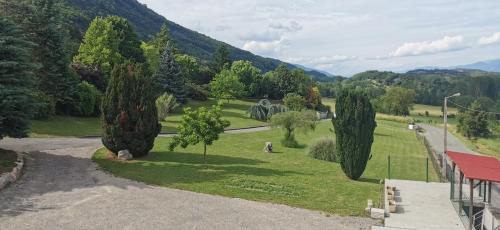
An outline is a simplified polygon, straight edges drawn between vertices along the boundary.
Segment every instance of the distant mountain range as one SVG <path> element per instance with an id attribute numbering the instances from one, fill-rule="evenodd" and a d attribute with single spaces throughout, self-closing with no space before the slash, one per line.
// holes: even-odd
<path id="1" fill-rule="evenodd" d="M 161 26 L 165 23 L 167 23 L 172 38 L 182 52 L 195 57 L 205 63 L 210 62 L 213 54 L 219 45 L 226 44 L 222 42 L 209 37 L 205 35 L 189 29 L 168 20 L 147 7 L 136 0 L 63 0 L 73 9 L 75 17 L 73 20 L 82 33 L 86 30 L 90 22 L 97 16 L 101 16 L 116 15 L 127 19 L 134 27 L 140 38 L 144 40 L 148 40 L 159 31 Z M 279 65 L 284 63 L 291 68 L 302 68 L 317 81 L 331 81 L 329 74 L 312 69 L 294 65 L 275 59 L 263 57 L 227 44 L 230 51 L 230 58 L 233 60 L 245 60 L 250 61 L 257 67 L 265 72 L 275 69 Z"/>
<path id="2" fill-rule="evenodd" d="M 429 66 L 417 68 L 416 70 L 463 70 L 467 69 L 472 70 L 479 70 L 489 72 L 500 72 L 500 59 L 492 59 L 494 60 L 489 60 L 485 61 L 477 62 L 470 64 L 461 65 L 455 66 L 445 67 Z"/>
<path id="3" fill-rule="evenodd" d="M 492 72 L 500 72 L 500 59 L 495 59 L 493 60 L 483 61 L 465 65 L 460 65 L 453 68 L 466 69 L 475 69 Z"/>

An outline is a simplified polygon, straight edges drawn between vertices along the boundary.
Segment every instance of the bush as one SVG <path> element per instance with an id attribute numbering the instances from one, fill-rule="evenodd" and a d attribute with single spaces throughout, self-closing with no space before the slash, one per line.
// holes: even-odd
<path id="1" fill-rule="evenodd" d="M 282 105 L 278 104 L 272 104 L 269 100 L 265 99 L 261 99 L 257 104 L 251 106 L 249 109 L 250 118 L 256 119 L 257 120 L 266 121 L 270 119 L 273 115 L 284 112 L 288 111 L 288 108 Z"/>
<path id="2" fill-rule="evenodd" d="M 305 109 L 306 107 L 307 102 L 306 99 L 299 95 L 295 93 L 289 93 L 284 97 L 283 101 L 284 105 L 288 108 L 293 111 L 301 111 Z"/>
<path id="3" fill-rule="evenodd" d="M 193 83 L 187 83 L 186 86 L 188 97 L 194 100 L 200 101 L 204 101 L 208 100 L 209 92 L 209 91 L 202 86 L 201 85 L 197 85 Z"/>
<path id="4" fill-rule="evenodd" d="M 314 158 L 316 159 L 334 162 L 337 162 L 337 157 L 335 149 L 335 143 L 333 139 L 325 137 L 317 139 L 310 145 L 309 150 L 309 155 Z"/>
<path id="5" fill-rule="evenodd" d="M 165 93 L 159 97 L 156 101 L 156 105 L 158 112 L 158 120 L 160 121 L 164 121 L 171 112 L 179 106 L 176 99 L 173 95 L 166 93 Z"/>
<path id="6" fill-rule="evenodd" d="M 87 116 L 98 115 L 99 111 L 98 107 L 99 108 L 102 96 L 101 92 L 97 90 L 95 86 L 84 81 L 78 84 L 77 89 L 73 97 L 74 101 L 72 111 L 72 115 L 83 116 Z"/>
<path id="7" fill-rule="evenodd" d="M 280 128 L 284 130 L 284 136 L 281 142 L 283 146 L 291 148 L 295 148 L 300 147 L 295 138 L 295 130 L 303 131 L 305 133 L 310 130 L 314 130 L 317 122 L 317 118 L 315 112 L 311 111 L 297 112 L 299 111 L 290 111 L 282 113 L 276 115 L 271 118 L 271 122 L 272 126 Z"/>
<path id="8" fill-rule="evenodd" d="M 55 108 L 56 104 L 54 99 L 51 97 L 47 95 L 42 92 L 35 92 L 33 96 L 34 104 L 34 109 L 35 111 L 33 117 L 36 120 L 43 120 L 47 119 L 55 114 Z"/>

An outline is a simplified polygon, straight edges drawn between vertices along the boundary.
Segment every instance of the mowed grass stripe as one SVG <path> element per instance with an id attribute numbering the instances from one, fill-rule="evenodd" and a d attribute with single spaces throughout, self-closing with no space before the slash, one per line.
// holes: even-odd
<path id="1" fill-rule="evenodd" d="M 312 159 L 306 154 L 307 147 L 299 149 L 283 148 L 280 143 L 282 134 L 280 130 L 273 130 L 254 133 L 224 134 L 221 139 L 208 148 L 208 164 L 203 166 L 202 146 L 198 145 L 184 149 L 178 149 L 174 152 L 167 151 L 168 138 L 158 138 L 153 152 L 147 157 L 127 162 L 111 161 L 106 150 L 99 150 L 94 157 L 95 161 L 105 169 L 119 176 L 141 181 L 150 184 L 199 192 L 266 202 L 270 202 L 323 211 L 336 214 L 362 216 L 367 199 L 379 200 L 381 187 L 378 182 L 387 175 L 387 154 L 392 153 L 402 157 L 412 156 L 398 165 L 411 168 L 401 171 L 399 177 L 425 180 L 425 173 L 418 173 L 424 166 L 412 161 L 425 158 L 426 154 L 423 146 L 417 141 L 414 133 L 406 128 L 405 124 L 388 121 L 379 121 L 372 150 L 373 158 L 369 161 L 367 169 L 359 181 L 353 181 L 347 178 L 342 171 L 339 164 Z M 329 121 L 320 123 L 314 132 L 307 134 L 298 134 L 297 138 L 301 144 L 307 144 L 316 138 L 324 136 L 334 137 L 331 131 L 332 125 Z M 273 141 L 275 153 L 267 154 L 262 151 L 265 141 Z"/>

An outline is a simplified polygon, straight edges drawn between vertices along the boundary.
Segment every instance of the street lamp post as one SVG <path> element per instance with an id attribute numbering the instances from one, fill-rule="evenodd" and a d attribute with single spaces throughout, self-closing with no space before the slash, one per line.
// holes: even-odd
<path id="1" fill-rule="evenodd" d="M 447 163 L 446 159 L 447 147 L 447 120 L 448 122 L 447 114 L 448 116 L 447 108 L 447 104 L 448 98 L 456 97 L 461 95 L 460 93 L 456 93 L 452 95 L 444 98 L 443 114 L 444 122 L 444 145 L 443 161 L 442 163 L 443 167 L 443 175 L 445 179 L 446 177 L 446 171 Z"/>

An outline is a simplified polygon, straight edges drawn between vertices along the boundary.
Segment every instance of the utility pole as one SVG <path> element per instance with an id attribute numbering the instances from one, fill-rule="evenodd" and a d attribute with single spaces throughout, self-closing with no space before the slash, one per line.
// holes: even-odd
<path id="1" fill-rule="evenodd" d="M 447 162 L 446 158 L 447 148 L 447 131 L 448 113 L 447 104 L 448 98 L 460 96 L 461 94 L 459 93 L 457 93 L 450 96 L 444 98 L 443 112 L 444 124 L 444 150 L 442 160 L 442 165 L 443 169 L 442 173 L 444 178 L 447 179 L 446 176 Z"/>

